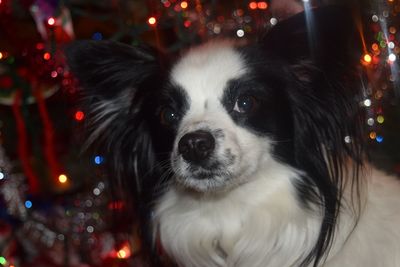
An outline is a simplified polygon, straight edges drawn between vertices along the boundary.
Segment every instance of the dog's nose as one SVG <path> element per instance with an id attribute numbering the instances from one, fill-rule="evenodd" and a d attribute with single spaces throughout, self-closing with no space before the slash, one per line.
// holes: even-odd
<path id="1" fill-rule="evenodd" d="M 205 131 L 196 131 L 187 134 L 183 136 L 180 140 L 178 144 L 178 151 L 186 161 L 193 163 L 199 163 L 207 159 L 214 150 L 215 146 L 215 140 L 213 136 L 209 132 Z"/>

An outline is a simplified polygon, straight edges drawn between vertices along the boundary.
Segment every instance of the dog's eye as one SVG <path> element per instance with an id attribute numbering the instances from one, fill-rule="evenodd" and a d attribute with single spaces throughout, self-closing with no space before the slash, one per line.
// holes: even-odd
<path id="1" fill-rule="evenodd" d="M 177 122 L 179 118 L 178 113 L 171 108 L 167 107 L 165 108 L 163 108 L 160 113 L 160 119 L 162 124 L 169 126 L 173 125 Z"/>
<path id="2" fill-rule="evenodd" d="M 252 112 L 256 108 L 257 102 L 257 101 L 255 98 L 255 97 L 248 95 L 242 95 L 237 98 L 234 108 L 233 109 L 233 110 L 240 113 L 248 113 Z"/>

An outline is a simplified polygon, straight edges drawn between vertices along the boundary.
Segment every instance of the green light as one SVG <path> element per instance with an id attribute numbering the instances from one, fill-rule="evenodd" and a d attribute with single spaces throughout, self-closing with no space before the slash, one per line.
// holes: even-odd
<path id="1" fill-rule="evenodd" d="M 5 258 L 1 256 L 0 257 L 0 264 L 4 266 L 7 262 Z"/>

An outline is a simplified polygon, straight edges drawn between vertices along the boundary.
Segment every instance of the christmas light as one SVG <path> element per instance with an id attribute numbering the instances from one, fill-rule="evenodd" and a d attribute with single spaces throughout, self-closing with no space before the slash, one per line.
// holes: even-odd
<path id="1" fill-rule="evenodd" d="M 26 208 L 28 209 L 32 208 L 33 204 L 30 200 L 26 200 L 28 201 L 24 201 L 26 202 L 24 203 Z"/>
<path id="2" fill-rule="evenodd" d="M 48 60 L 50 60 L 51 56 L 51 54 L 47 52 L 45 54 L 44 52 L 43 59 Z"/>
<path id="3" fill-rule="evenodd" d="M 0 256 L 0 264 L 4 266 L 5 264 L 6 266 L 7 261 L 3 256 Z"/>
<path id="4" fill-rule="evenodd" d="M 0 172 L 0 180 L 4 179 L 5 176 L 3 172 Z"/>
<path id="5" fill-rule="evenodd" d="M 58 75 L 57 71 L 52 71 L 51 73 L 51 77 L 54 78 L 56 78 Z"/>
<path id="6" fill-rule="evenodd" d="M 47 25 L 53 26 L 55 23 L 55 19 L 52 17 L 50 17 L 47 22 L 49 24 Z"/>
<path id="7" fill-rule="evenodd" d="M 237 36 L 241 38 L 242 37 L 243 37 L 245 33 L 244 34 L 244 30 L 240 29 L 239 30 L 238 29 L 236 33 L 237 35 Z"/>
<path id="8" fill-rule="evenodd" d="M 396 55 L 394 53 L 390 53 L 392 54 L 389 54 L 388 59 L 391 63 L 392 62 L 396 61 Z"/>
<path id="9" fill-rule="evenodd" d="M 268 8 L 268 4 L 265 2 L 258 2 L 257 5 L 258 9 L 260 9 L 264 10 Z"/>
<path id="10" fill-rule="evenodd" d="M 100 165 L 104 160 L 104 158 L 100 156 L 95 156 L 94 160 L 95 164 Z"/>
<path id="11" fill-rule="evenodd" d="M 365 99 L 363 103 L 365 105 L 363 106 L 370 107 L 372 103 L 370 99 Z"/>
<path id="12" fill-rule="evenodd" d="M 367 54 L 366 54 L 363 56 L 363 60 L 367 63 L 371 63 L 372 59 L 371 55 Z"/>
<path id="13" fill-rule="evenodd" d="M 370 132 L 369 136 L 370 138 L 371 139 L 375 139 L 377 135 L 376 132 Z"/>
<path id="14" fill-rule="evenodd" d="M 77 111 L 75 114 L 75 120 L 80 121 L 82 121 L 83 120 L 85 115 L 84 112 L 80 111 Z"/>
<path id="15" fill-rule="evenodd" d="M 155 25 L 157 21 L 155 17 L 151 17 L 148 19 L 148 23 L 151 25 Z"/>
<path id="16" fill-rule="evenodd" d="M 257 9 L 257 3 L 255 2 L 250 2 L 249 4 L 249 8 L 253 10 Z"/>
<path id="17" fill-rule="evenodd" d="M 61 174 L 60 176 L 59 174 L 58 181 L 63 184 L 67 182 L 68 178 L 65 174 Z"/>
<path id="18" fill-rule="evenodd" d="M 0 52 L 0 61 L 3 57 L 3 54 L 4 53 Z"/>
<path id="19" fill-rule="evenodd" d="M 180 5 L 182 9 L 186 9 L 188 6 L 188 2 L 184 1 L 182 1 Z"/>
<path id="20" fill-rule="evenodd" d="M 384 122 L 384 117 L 381 115 L 380 114 L 377 118 L 377 122 L 381 124 Z"/>
<path id="21" fill-rule="evenodd" d="M 374 124 L 374 119 L 373 118 L 369 118 L 367 121 L 367 123 L 369 126 L 373 126 Z"/>
<path id="22" fill-rule="evenodd" d="M 383 137 L 383 136 L 378 135 L 376 136 L 376 140 L 378 143 L 382 143 L 384 138 Z"/>
<path id="23" fill-rule="evenodd" d="M 130 257 L 131 255 L 131 251 L 128 245 L 123 246 L 121 249 L 119 249 L 117 253 L 117 257 L 120 259 L 125 259 Z"/>
<path id="24" fill-rule="evenodd" d="M 273 16 L 270 20 L 271 25 L 276 25 L 278 22 L 279 21 L 275 18 Z"/>

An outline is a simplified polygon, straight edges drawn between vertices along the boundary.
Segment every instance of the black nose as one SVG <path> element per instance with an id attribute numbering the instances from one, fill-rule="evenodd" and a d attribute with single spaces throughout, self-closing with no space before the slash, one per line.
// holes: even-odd
<path id="1" fill-rule="evenodd" d="M 183 136 L 180 140 L 178 144 L 178 151 L 186 161 L 194 163 L 199 163 L 207 159 L 214 150 L 215 146 L 215 140 L 213 136 L 209 132 L 203 131 L 196 131 L 187 134 Z"/>

